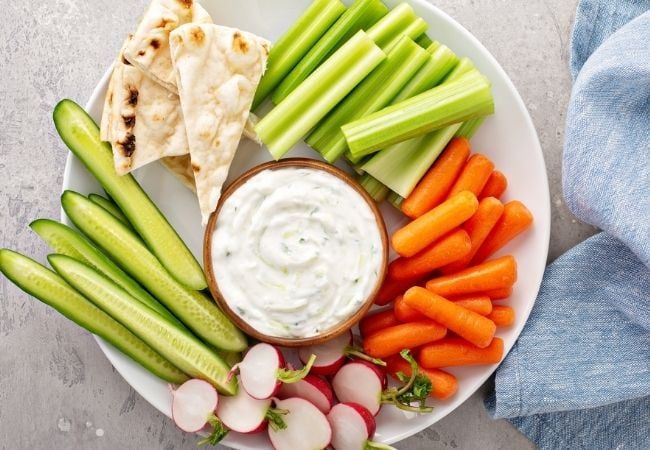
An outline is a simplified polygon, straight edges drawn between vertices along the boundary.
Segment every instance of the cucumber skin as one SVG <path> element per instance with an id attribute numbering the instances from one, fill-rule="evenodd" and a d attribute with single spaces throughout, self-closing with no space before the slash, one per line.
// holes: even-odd
<path id="1" fill-rule="evenodd" d="M 212 384 L 223 394 L 234 395 L 237 391 L 236 377 L 228 379 L 230 368 L 224 361 L 194 336 L 171 325 L 157 314 L 146 307 L 110 280 L 89 266 L 68 256 L 54 254 L 48 256 L 48 260 L 59 275 L 98 307 L 112 317 L 190 376 L 206 380 Z"/>
<path id="2" fill-rule="evenodd" d="M 176 317 L 206 343 L 224 350 L 240 352 L 248 346 L 245 336 L 215 304 L 201 293 L 188 289 L 176 281 L 165 269 L 158 260 L 133 233 L 109 213 L 80 194 L 72 191 L 66 191 L 62 194 L 61 201 L 64 210 L 75 226 L 107 253 L 116 263 L 166 306 Z"/>
<path id="3" fill-rule="evenodd" d="M 109 212 L 129 227 L 132 228 L 132 226 L 127 218 L 119 208 L 113 201 L 106 198 L 100 195 L 95 193 L 88 194 L 89 199 Z"/>
<path id="4" fill-rule="evenodd" d="M 177 326 L 184 328 L 183 324 L 134 280 L 90 242 L 85 236 L 65 225 L 50 219 L 37 219 L 29 225 L 50 247 L 54 252 L 69 256 L 91 266 L 106 276 L 141 302 Z"/>
<path id="5" fill-rule="evenodd" d="M 58 275 L 35 261 L 16 252 L 6 249 L 0 249 L 0 271 L 11 281 L 23 291 L 55 309 L 64 316 L 88 331 L 100 337 L 158 377 L 170 383 L 180 384 L 190 378 L 165 359 L 139 338 L 76 291 Z"/>
<path id="6" fill-rule="evenodd" d="M 139 184 L 130 174 L 119 176 L 115 173 L 112 152 L 109 144 L 100 140 L 98 127 L 84 109 L 70 99 L 64 99 L 57 104 L 53 112 L 55 126 L 62 140 L 70 150 L 99 182 L 110 197 L 120 208 L 131 224 L 164 266 L 177 281 L 191 289 L 202 290 L 208 286 L 201 266 L 176 232 Z"/>

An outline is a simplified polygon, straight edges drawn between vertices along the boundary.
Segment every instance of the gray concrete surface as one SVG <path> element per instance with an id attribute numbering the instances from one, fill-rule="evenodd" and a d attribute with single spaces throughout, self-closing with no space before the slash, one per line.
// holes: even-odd
<path id="1" fill-rule="evenodd" d="M 58 195 L 66 156 L 51 122 L 51 111 L 58 98 L 69 97 L 84 102 L 118 49 L 125 33 L 132 29 L 147 0 L 65 0 L 13 2 L 2 0 L 0 19 L 0 200 L 1 247 L 14 248 L 43 260 L 47 249 L 26 227 L 36 217 L 59 217 Z M 195 448 L 195 437 L 178 432 L 170 421 L 138 396 L 115 372 L 88 334 L 51 310 L 30 299 L 2 277 L 0 287 L 0 444 L 3 449 L 83 449 Z M 561 200 L 561 156 L 565 108 L 570 94 L 570 80 L 567 69 L 568 47 L 576 0 L 436 0 L 436 4 L 460 21 L 486 45 L 513 79 L 531 113 L 544 149 L 551 189 L 553 212 L 550 260 L 593 233 L 592 228 L 576 222 Z M 398 444 L 399 449 L 525 449 L 534 447 L 507 422 L 489 420 L 482 405 L 485 387 L 451 415 L 420 434 Z"/>

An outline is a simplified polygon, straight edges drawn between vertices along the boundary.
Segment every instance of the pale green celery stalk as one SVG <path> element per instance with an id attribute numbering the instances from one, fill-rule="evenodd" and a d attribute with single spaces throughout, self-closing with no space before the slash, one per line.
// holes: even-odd
<path id="1" fill-rule="evenodd" d="M 401 205 L 404 200 L 405 199 L 398 194 L 394 192 L 390 191 L 386 199 L 392 206 L 401 211 Z"/>
<path id="2" fill-rule="evenodd" d="M 403 197 L 407 197 L 411 192 L 460 127 L 460 122 L 424 135 L 389 147 L 378 153 L 361 167 L 369 174 L 374 177 L 392 191 Z"/>
<path id="3" fill-rule="evenodd" d="M 274 158 L 279 159 L 324 117 L 376 67 L 386 58 L 385 54 L 363 31 L 359 31 L 278 105 L 256 124 L 255 130 L 261 140 L 268 148 Z"/>
<path id="4" fill-rule="evenodd" d="M 337 49 L 358 31 L 367 29 L 388 13 L 388 8 L 379 0 L 356 0 L 339 18 L 280 83 L 273 94 L 272 99 L 275 104 L 279 103 L 303 81 L 323 62 Z"/>
<path id="5" fill-rule="evenodd" d="M 452 81 L 457 79 L 461 76 L 471 71 L 476 70 L 476 68 L 471 60 L 466 57 L 462 57 L 458 62 L 454 68 L 448 73 L 443 82 L 447 82 Z"/>
<path id="6" fill-rule="evenodd" d="M 342 128 L 352 155 L 356 156 L 369 154 L 387 146 L 446 126 L 493 113 L 494 105 L 489 80 L 477 71 L 473 71 L 461 76 L 458 80 L 449 82 L 411 98 L 395 104 L 343 126 Z"/>
<path id="7" fill-rule="evenodd" d="M 380 47 L 385 51 L 390 51 L 404 35 L 414 40 L 428 29 L 428 23 L 423 19 L 418 17 L 405 28 L 395 36 L 385 45 Z"/>
<path id="8" fill-rule="evenodd" d="M 359 183 L 373 199 L 376 203 L 382 202 L 387 196 L 390 190 L 380 182 L 371 176 L 367 174 L 362 174 L 357 179 Z"/>
<path id="9" fill-rule="evenodd" d="M 418 18 L 411 6 L 406 3 L 401 3 L 394 8 L 373 26 L 366 31 L 368 35 L 377 45 L 383 49 L 396 37 L 400 36 L 407 27 Z"/>
<path id="10" fill-rule="evenodd" d="M 422 47 L 426 49 L 428 49 L 435 41 L 434 41 L 426 34 L 422 34 L 416 39 L 415 40 L 416 43 Z"/>
<path id="11" fill-rule="evenodd" d="M 342 101 L 312 132 L 305 142 L 319 152 L 330 163 L 336 161 L 347 149 L 347 143 L 341 130 L 341 126 L 358 118 L 379 110 L 389 104 L 395 96 L 427 60 L 430 55 L 407 36 L 402 36 L 399 41 L 387 54 L 387 58 Z"/>
<path id="12" fill-rule="evenodd" d="M 457 131 L 456 136 L 460 137 L 464 137 L 468 139 L 471 139 L 478 129 L 481 126 L 485 119 L 485 117 L 480 117 L 471 119 L 463 123 L 459 130 Z"/>
<path id="13" fill-rule="evenodd" d="M 273 90 L 326 32 L 339 17 L 343 14 L 346 9 L 345 5 L 338 0 L 315 0 L 308 8 L 279 39 L 271 48 L 267 62 L 267 68 L 257 88 L 253 102 L 252 109 L 256 108 Z"/>

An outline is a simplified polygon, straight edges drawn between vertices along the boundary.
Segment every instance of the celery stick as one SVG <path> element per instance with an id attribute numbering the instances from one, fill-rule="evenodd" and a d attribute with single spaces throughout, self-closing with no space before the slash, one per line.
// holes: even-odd
<path id="1" fill-rule="evenodd" d="M 478 129 L 481 126 L 485 119 L 485 117 L 480 117 L 471 119 L 463 123 L 459 130 L 457 131 L 456 136 L 460 137 L 464 137 L 468 139 L 471 139 Z"/>
<path id="2" fill-rule="evenodd" d="M 411 98 L 395 104 L 343 126 L 342 129 L 351 152 L 355 156 L 369 154 L 389 145 L 456 123 L 465 121 L 475 117 L 491 114 L 494 110 L 494 104 L 490 89 L 490 82 L 476 70 L 462 76 L 457 80 L 442 85 Z"/>
<path id="3" fill-rule="evenodd" d="M 444 82 L 452 81 L 457 79 L 461 76 L 471 71 L 476 69 L 472 61 L 468 57 L 464 57 L 459 60 L 457 64 L 447 75 L 444 79 Z"/>
<path id="4" fill-rule="evenodd" d="M 426 34 L 422 34 L 415 40 L 417 44 L 424 48 L 428 48 L 435 42 Z"/>
<path id="5" fill-rule="evenodd" d="M 392 191 L 390 191 L 387 196 L 386 200 L 393 206 L 397 209 L 401 211 L 401 205 L 404 200 L 405 199 L 398 194 Z"/>
<path id="6" fill-rule="evenodd" d="M 397 103 L 417 95 L 436 86 L 455 66 L 458 62 L 457 56 L 447 47 L 436 42 L 434 42 L 426 51 L 432 54 L 429 59 L 403 88 L 394 99 L 392 103 Z"/>
<path id="7" fill-rule="evenodd" d="M 367 174 L 363 174 L 357 178 L 359 183 L 373 199 L 376 203 L 382 202 L 387 196 L 390 190 L 380 182 L 371 176 Z"/>
<path id="8" fill-rule="evenodd" d="M 356 0 L 325 34 L 311 49 L 284 79 L 276 89 L 272 97 L 273 102 L 277 104 L 281 101 L 312 73 L 316 68 L 353 35 L 358 31 L 367 29 L 388 13 L 388 8 L 379 0 Z"/>
<path id="9" fill-rule="evenodd" d="M 392 146 L 377 154 L 361 167 L 362 169 L 396 193 L 403 197 L 407 197 L 411 192 L 460 127 L 460 122 L 420 137 L 411 139 Z"/>
<path id="10" fill-rule="evenodd" d="M 428 29 L 428 23 L 423 19 L 418 17 L 413 21 L 405 28 L 395 36 L 384 46 L 381 47 L 385 51 L 389 51 L 393 46 L 397 44 L 401 37 L 407 36 L 414 40 Z"/>
<path id="11" fill-rule="evenodd" d="M 328 162 L 335 162 L 347 149 L 347 144 L 344 136 L 340 129 L 342 125 L 379 110 L 389 104 L 393 98 L 429 58 L 429 54 L 408 37 L 402 36 L 397 44 L 389 51 L 385 60 L 358 86 L 315 128 L 306 141 L 311 147 L 320 152 Z"/>
<path id="12" fill-rule="evenodd" d="M 262 141 L 268 148 L 274 158 L 279 159 L 325 116 L 375 68 L 387 57 L 384 53 L 363 31 L 359 31 L 278 105 L 256 124 L 255 130 Z"/>
<path id="13" fill-rule="evenodd" d="M 327 31 L 330 27 L 346 10 L 345 5 L 338 0 L 315 0 L 308 8 L 272 47 L 268 58 L 266 71 L 259 84 L 254 98 L 252 109 L 256 108 L 271 92 Z"/>
<path id="14" fill-rule="evenodd" d="M 373 26 L 366 31 L 368 35 L 377 45 L 383 49 L 396 37 L 401 35 L 408 26 L 418 18 L 411 6 L 405 3 L 401 3 L 393 9 Z"/>

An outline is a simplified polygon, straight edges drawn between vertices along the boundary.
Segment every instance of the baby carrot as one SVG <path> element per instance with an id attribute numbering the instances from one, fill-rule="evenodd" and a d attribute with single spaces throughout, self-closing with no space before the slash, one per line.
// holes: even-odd
<path id="1" fill-rule="evenodd" d="M 473 193 L 464 191 L 453 196 L 433 209 L 395 232 L 392 237 L 393 249 L 402 256 L 411 257 L 432 243 L 470 218 L 476 211 L 478 207 L 478 201 Z"/>
<path id="2" fill-rule="evenodd" d="M 488 316 L 493 310 L 493 306 L 491 301 L 489 297 L 485 296 L 468 296 L 466 297 L 462 297 L 455 299 L 448 299 L 456 304 L 464 307 L 483 316 Z"/>
<path id="3" fill-rule="evenodd" d="M 395 299 L 394 306 L 394 314 L 400 322 L 410 322 L 422 320 L 426 320 L 426 317 L 405 303 L 403 296 L 399 296 Z"/>
<path id="4" fill-rule="evenodd" d="M 480 315 L 425 289 L 418 287 L 413 287 L 404 293 L 404 301 L 411 307 L 429 318 L 442 325 L 479 347 L 483 348 L 489 345 L 493 338 L 496 328 L 495 324 L 488 319 Z"/>
<path id="5" fill-rule="evenodd" d="M 421 278 L 402 280 L 395 280 L 388 276 L 387 275 L 374 301 L 374 303 L 380 306 L 386 305 L 394 300 L 398 296 L 403 294 L 409 288 L 419 284 L 424 280 Z"/>
<path id="6" fill-rule="evenodd" d="M 463 167 L 470 153 L 470 148 L 469 141 L 464 138 L 453 138 L 432 166 L 410 194 L 401 204 L 401 209 L 404 214 L 413 219 L 419 217 L 435 207 L 444 200 Z"/>
<path id="7" fill-rule="evenodd" d="M 431 381 L 432 389 L 430 396 L 437 399 L 442 400 L 446 399 L 452 396 L 457 392 L 458 384 L 456 377 L 449 373 L 439 369 L 427 369 L 420 366 L 419 373 L 425 376 Z M 401 372 L 407 376 L 411 376 L 412 371 L 409 363 L 400 356 L 393 356 L 386 361 L 387 365 L 387 372 L 397 380 L 396 373 Z"/>
<path id="8" fill-rule="evenodd" d="M 507 179 L 503 173 L 495 169 L 491 174 L 481 192 L 478 197 L 480 199 L 491 197 L 500 198 L 506 190 L 508 184 Z"/>
<path id="9" fill-rule="evenodd" d="M 449 274 L 457 272 L 467 267 L 478 250 L 488 235 L 503 213 L 504 207 L 502 203 L 497 199 L 493 197 L 487 197 L 479 202 L 478 208 L 475 214 L 466 222 L 461 226 L 469 235 L 471 242 L 471 249 L 465 256 L 441 268 L 442 274 Z"/>
<path id="10" fill-rule="evenodd" d="M 484 261 L 518 235 L 527 229 L 533 223 L 533 216 L 523 203 L 519 201 L 512 201 L 505 204 L 502 215 L 472 259 L 472 263 L 476 264 Z"/>
<path id="11" fill-rule="evenodd" d="M 485 156 L 481 154 L 474 154 L 469 158 L 453 186 L 449 191 L 448 198 L 458 193 L 466 190 L 471 192 L 478 196 L 483 189 L 494 168 L 494 164 Z"/>
<path id="12" fill-rule="evenodd" d="M 497 327 L 508 327 L 514 324 L 515 318 L 515 313 L 514 309 L 508 306 L 498 305 L 494 305 L 492 311 L 487 317 L 494 322 Z"/>
<path id="13" fill-rule="evenodd" d="M 466 231 L 462 229 L 456 229 L 433 243 L 423 250 L 411 257 L 401 257 L 391 262 L 388 268 L 388 272 L 389 276 L 396 280 L 411 279 L 417 277 L 421 277 L 431 272 L 436 269 L 465 257 L 470 251 L 472 247 L 470 237 Z"/>
<path id="14" fill-rule="evenodd" d="M 483 292 L 482 294 L 489 297 L 492 301 L 505 299 L 511 296 L 513 291 L 512 286 L 504 288 L 491 290 Z"/>
<path id="15" fill-rule="evenodd" d="M 438 323 L 428 320 L 424 320 L 397 325 L 377 331 L 369 336 L 365 337 L 363 343 L 364 353 L 376 358 L 383 358 L 397 354 L 402 350 L 415 348 L 442 338 L 446 335 L 447 329 Z"/>
<path id="16" fill-rule="evenodd" d="M 362 336 L 367 336 L 379 330 L 399 324 L 400 322 L 396 317 L 391 308 L 386 310 L 373 313 L 366 316 L 360 321 L 359 326 L 360 332 Z"/>
<path id="17" fill-rule="evenodd" d="M 418 356 L 418 361 L 421 366 L 430 369 L 442 367 L 474 365 L 494 364 L 500 362 L 503 356 L 503 341 L 496 336 L 486 348 L 480 348 L 460 338 L 454 337 L 443 339 L 439 341 L 422 347 Z"/>
<path id="18" fill-rule="evenodd" d="M 428 281 L 425 287 L 433 292 L 443 296 L 459 296 L 467 294 L 473 294 L 496 289 L 509 288 L 515 283 L 517 276 L 517 269 L 515 257 L 508 255 L 478 265 L 467 268 L 454 274 L 438 277 Z"/>

